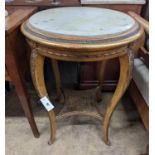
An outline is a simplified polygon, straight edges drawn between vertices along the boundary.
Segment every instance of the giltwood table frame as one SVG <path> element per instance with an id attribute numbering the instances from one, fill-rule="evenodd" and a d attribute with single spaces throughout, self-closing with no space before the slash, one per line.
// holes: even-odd
<path id="1" fill-rule="evenodd" d="M 110 103 L 108 105 L 104 117 L 97 113 L 91 113 L 85 112 L 75 111 L 65 114 L 59 117 L 65 117 L 73 115 L 83 115 L 90 116 L 94 117 L 98 119 L 102 119 L 102 125 L 103 139 L 106 144 L 110 144 L 108 137 L 108 131 L 111 117 L 122 96 L 127 88 L 132 77 L 132 73 L 133 63 L 134 56 L 133 51 L 137 50 L 142 42 L 143 30 L 141 26 L 137 22 L 134 27 L 127 32 L 114 36 L 111 36 L 106 38 L 102 36 L 97 38 L 76 37 L 72 37 L 55 34 L 52 35 L 47 33 L 46 36 L 39 33 L 34 29 L 30 27 L 29 23 L 25 22 L 22 26 L 21 29 L 23 33 L 27 38 L 27 40 L 32 50 L 31 57 L 31 71 L 33 82 L 38 93 L 41 98 L 48 95 L 45 84 L 43 70 L 45 57 L 51 58 L 53 67 L 54 75 L 56 82 L 57 95 L 60 97 L 62 93 L 61 86 L 61 80 L 57 60 L 69 61 L 78 62 L 101 62 L 100 70 L 98 75 L 99 85 L 96 90 L 96 96 L 98 101 L 102 100 L 101 99 L 101 89 L 103 82 L 104 70 L 107 60 L 114 58 L 119 57 L 120 67 L 120 75 L 118 84 Z M 53 109 L 48 112 L 50 122 L 51 132 L 49 143 L 50 144 L 54 143 L 56 132 L 56 117 Z"/>

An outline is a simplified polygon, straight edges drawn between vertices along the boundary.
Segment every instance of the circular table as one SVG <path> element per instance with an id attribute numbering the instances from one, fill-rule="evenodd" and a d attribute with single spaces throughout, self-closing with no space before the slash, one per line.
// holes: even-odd
<path id="1" fill-rule="evenodd" d="M 139 46 L 141 42 L 142 38 L 144 32 L 143 29 L 133 18 L 126 14 L 121 12 L 108 9 L 88 7 L 65 7 L 63 8 L 57 8 L 41 11 L 33 15 L 24 23 L 23 23 L 21 28 L 22 32 L 26 37 L 28 42 L 31 47 L 32 51 L 31 56 L 31 71 L 33 82 L 38 93 L 40 97 L 48 96 L 48 94 L 45 85 L 43 71 L 44 61 L 45 57 L 51 58 L 56 82 L 56 87 L 58 96 L 61 96 L 62 94 L 59 70 L 57 60 L 69 61 L 78 62 L 90 62 L 96 61 L 100 62 L 100 70 L 98 75 L 99 85 L 96 89 L 96 93 L 97 101 L 101 101 L 101 88 L 103 81 L 104 68 L 107 60 L 118 57 L 120 62 L 120 75 L 117 87 L 111 100 L 107 107 L 104 117 L 98 113 L 94 113 L 74 111 L 62 116 L 79 115 L 83 115 L 92 116 L 96 118 L 101 119 L 103 126 L 103 139 L 107 145 L 109 144 L 108 135 L 108 130 L 111 117 L 113 112 L 126 89 L 130 81 L 132 76 L 133 58 L 133 53 Z M 49 143 L 50 144 L 54 142 L 56 131 L 56 117 L 53 109 L 48 112 L 50 121 L 51 131 L 51 135 Z"/>

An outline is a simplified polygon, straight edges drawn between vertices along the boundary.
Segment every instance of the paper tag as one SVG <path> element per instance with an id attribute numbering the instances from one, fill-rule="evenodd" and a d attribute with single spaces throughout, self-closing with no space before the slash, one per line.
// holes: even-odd
<path id="1" fill-rule="evenodd" d="M 44 98 L 43 96 L 40 100 L 46 109 L 48 111 L 49 111 L 55 108 L 54 107 L 54 106 L 46 96 Z"/>

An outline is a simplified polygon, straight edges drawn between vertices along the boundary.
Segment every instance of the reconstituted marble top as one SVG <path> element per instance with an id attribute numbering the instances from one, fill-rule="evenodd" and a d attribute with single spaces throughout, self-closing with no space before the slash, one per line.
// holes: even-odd
<path id="1" fill-rule="evenodd" d="M 65 7 L 63 8 L 58 8 L 41 11 L 31 16 L 28 21 L 29 25 L 34 29 L 43 33 L 44 32 L 48 33 L 48 34 L 52 33 L 56 34 L 74 36 L 86 36 L 90 37 L 104 35 L 109 35 L 118 34 L 127 31 L 133 27 L 135 23 L 134 19 L 129 16 L 126 14 L 121 12 L 108 9 L 99 8 L 87 7 Z"/>

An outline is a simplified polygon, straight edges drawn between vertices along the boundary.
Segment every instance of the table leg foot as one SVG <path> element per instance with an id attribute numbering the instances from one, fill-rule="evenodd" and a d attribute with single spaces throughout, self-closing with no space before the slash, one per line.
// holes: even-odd
<path id="1" fill-rule="evenodd" d="M 101 102 L 102 101 L 102 97 L 101 88 L 99 85 L 96 89 L 96 98 L 97 102 Z"/>
<path id="2" fill-rule="evenodd" d="M 106 145 L 111 146 L 111 144 L 108 138 L 107 140 L 104 136 L 103 139 L 103 140 Z"/>
<path id="3" fill-rule="evenodd" d="M 34 119 L 32 119 L 33 117 L 32 118 L 28 118 L 29 123 L 31 127 L 33 134 L 35 138 L 39 138 L 40 136 L 39 131 L 38 130 Z"/>
<path id="4" fill-rule="evenodd" d="M 51 132 L 50 141 L 49 139 L 50 144 L 54 143 L 56 135 L 56 127 L 57 129 L 56 125 L 57 127 L 56 122 L 56 117 L 54 111 L 55 110 L 52 110 L 48 112 L 50 123 Z"/>
<path id="5" fill-rule="evenodd" d="M 55 139 L 53 140 L 50 139 L 48 142 L 48 145 L 52 145 L 54 143 Z"/>

